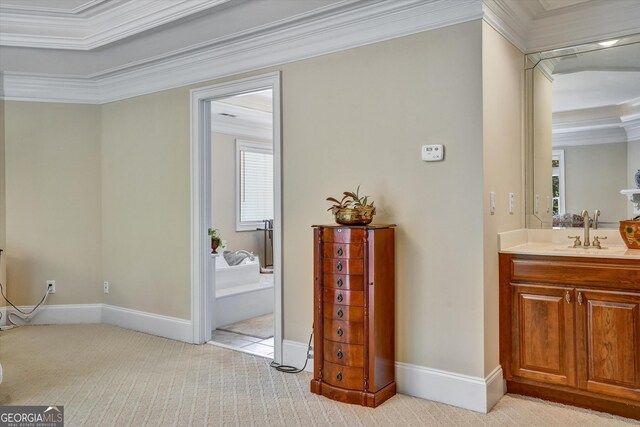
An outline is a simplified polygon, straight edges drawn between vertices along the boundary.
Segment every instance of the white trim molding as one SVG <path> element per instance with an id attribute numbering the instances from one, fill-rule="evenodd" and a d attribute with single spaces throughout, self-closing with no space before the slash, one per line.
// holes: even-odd
<path id="1" fill-rule="evenodd" d="M 307 354 L 307 345 L 302 343 L 285 339 L 283 342 L 283 351 L 282 362 L 284 365 L 293 366 L 299 369 L 303 367 L 304 365 Z M 309 359 L 304 371 L 313 373 L 314 367 L 314 359 Z"/>
<path id="2" fill-rule="evenodd" d="M 184 342 L 191 342 L 192 332 L 192 326 L 189 320 L 135 310 L 109 305 L 102 305 L 101 323 L 103 323 L 150 334 Z"/>
<path id="3" fill-rule="evenodd" d="M 31 318 L 26 322 L 15 316 L 10 319 L 19 325 L 66 324 L 101 323 L 102 308 L 102 304 L 58 304 L 48 305 L 49 304 L 39 307 Z M 29 312 L 33 310 L 33 306 L 19 306 L 20 310 Z M 7 316 L 11 312 L 15 312 L 14 309 L 5 307 Z"/>
<path id="4" fill-rule="evenodd" d="M 268 89 L 272 89 L 274 180 L 274 209 L 273 254 L 274 276 L 274 360 L 280 364 L 282 356 L 282 333 L 283 329 L 282 310 L 283 299 L 282 284 L 282 210 L 281 147 L 281 101 L 280 72 L 275 72 L 190 90 L 191 119 L 190 136 L 191 158 L 191 307 L 192 343 L 203 343 L 209 341 L 215 317 L 215 301 L 213 289 L 215 289 L 213 263 L 210 253 L 210 241 L 206 231 L 213 223 L 211 200 L 213 190 L 211 176 L 211 101 L 239 94 Z"/>
<path id="5" fill-rule="evenodd" d="M 44 305 L 39 308 L 31 319 L 25 322 L 15 316 L 11 318 L 19 325 L 73 324 L 80 324 L 103 323 L 167 338 L 185 342 L 191 342 L 192 332 L 191 321 L 183 319 L 135 310 L 100 303 L 98 304 L 74 304 Z M 4 326 L 7 313 L 15 310 L 3 306 L 0 310 L 3 314 L 2 321 Z M 22 311 L 31 311 L 34 306 L 18 306 Z"/>
<path id="6" fill-rule="evenodd" d="M 102 0 L 92 0 L 74 9 L 59 9 L 33 6 L 23 7 L 8 5 L 0 7 L 0 45 L 7 46 L 52 49 L 83 50 L 91 50 L 197 13 L 225 4 L 231 0 L 191 0 L 106 2 Z"/>
<path id="7" fill-rule="evenodd" d="M 502 377 L 502 369 L 499 365 L 485 378 L 476 377 L 415 365 L 400 362 L 396 362 L 396 380 L 398 392 L 417 397 L 471 410 L 482 413 L 488 413 L 504 394 L 504 385 Z"/>
<path id="8" fill-rule="evenodd" d="M 409 395 L 487 414 L 505 393 L 502 367 L 498 366 L 485 378 L 475 377 L 396 361 L 395 366 L 397 392 Z M 290 340 L 283 340 L 283 363 L 300 368 L 304 365 L 308 345 Z M 305 371 L 313 372 L 313 360 L 309 360 Z"/>
<path id="9" fill-rule="evenodd" d="M 329 10 L 317 19 L 306 18 L 269 31 L 265 28 L 237 37 L 214 41 L 195 48 L 172 52 L 165 56 L 86 76 L 67 76 L 62 81 L 59 75 L 28 75 L 17 73 L 5 73 L 5 99 L 59 102 L 82 102 L 100 104 L 265 68 L 396 38 L 482 18 L 482 0 L 395 0 L 391 1 L 373 2 L 357 8 Z M 78 92 L 78 87 L 86 87 L 82 96 Z"/>

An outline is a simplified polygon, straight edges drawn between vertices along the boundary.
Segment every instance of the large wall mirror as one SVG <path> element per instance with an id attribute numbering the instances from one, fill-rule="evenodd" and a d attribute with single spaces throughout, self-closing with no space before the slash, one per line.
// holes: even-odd
<path id="1" fill-rule="evenodd" d="M 582 227 L 580 212 L 586 209 L 592 217 L 596 209 L 601 211 L 599 222 L 601 228 L 618 228 L 618 222 L 633 217 L 633 206 L 619 191 L 636 187 L 634 175 L 640 168 L 640 34 L 607 41 L 527 55 L 525 71 L 526 97 L 525 114 L 526 132 L 525 169 L 527 226 L 531 228 Z"/>

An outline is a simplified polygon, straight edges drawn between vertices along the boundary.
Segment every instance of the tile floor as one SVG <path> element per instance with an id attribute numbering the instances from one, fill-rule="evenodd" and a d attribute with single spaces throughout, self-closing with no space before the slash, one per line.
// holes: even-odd
<path id="1" fill-rule="evenodd" d="M 273 358 L 274 348 L 274 338 L 272 337 L 265 339 L 237 333 L 219 330 L 214 330 L 212 333 L 211 342 L 214 344 L 218 343 L 227 346 L 233 347 L 237 349 L 257 355 L 266 357 Z"/>

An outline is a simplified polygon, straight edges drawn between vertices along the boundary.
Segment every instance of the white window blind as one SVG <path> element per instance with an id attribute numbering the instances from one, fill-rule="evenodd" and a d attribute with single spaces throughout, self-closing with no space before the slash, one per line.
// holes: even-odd
<path id="1" fill-rule="evenodd" d="M 238 200 L 237 229 L 253 229 L 267 219 L 273 219 L 273 157 L 272 148 L 265 144 L 260 144 L 237 140 L 236 144 L 237 166 L 237 196 Z"/>

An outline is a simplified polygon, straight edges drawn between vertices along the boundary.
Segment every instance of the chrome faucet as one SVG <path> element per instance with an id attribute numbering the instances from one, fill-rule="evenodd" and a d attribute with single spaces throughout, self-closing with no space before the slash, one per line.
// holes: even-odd
<path id="1" fill-rule="evenodd" d="M 589 230 L 590 226 L 589 222 L 590 222 L 589 214 L 587 210 L 583 210 L 581 213 L 582 219 L 583 217 L 584 227 L 584 242 L 582 246 L 587 247 L 591 245 L 590 241 Z"/>
<path id="2" fill-rule="evenodd" d="M 598 219 L 601 213 L 599 209 L 596 209 L 594 212 L 593 216 L 594 226 L 593 224 L 593 229 L 596 230 L 598 229 Z"/>
<path id="3" fill-rule="evenodd" d="M 251 252 L 244 250 L 239 250 L 233 253 L 236 254 L 244 254 L 248 256 L 250 260 L 250 261 L 254 261 L 255 257 L 255 255 Z"/>

